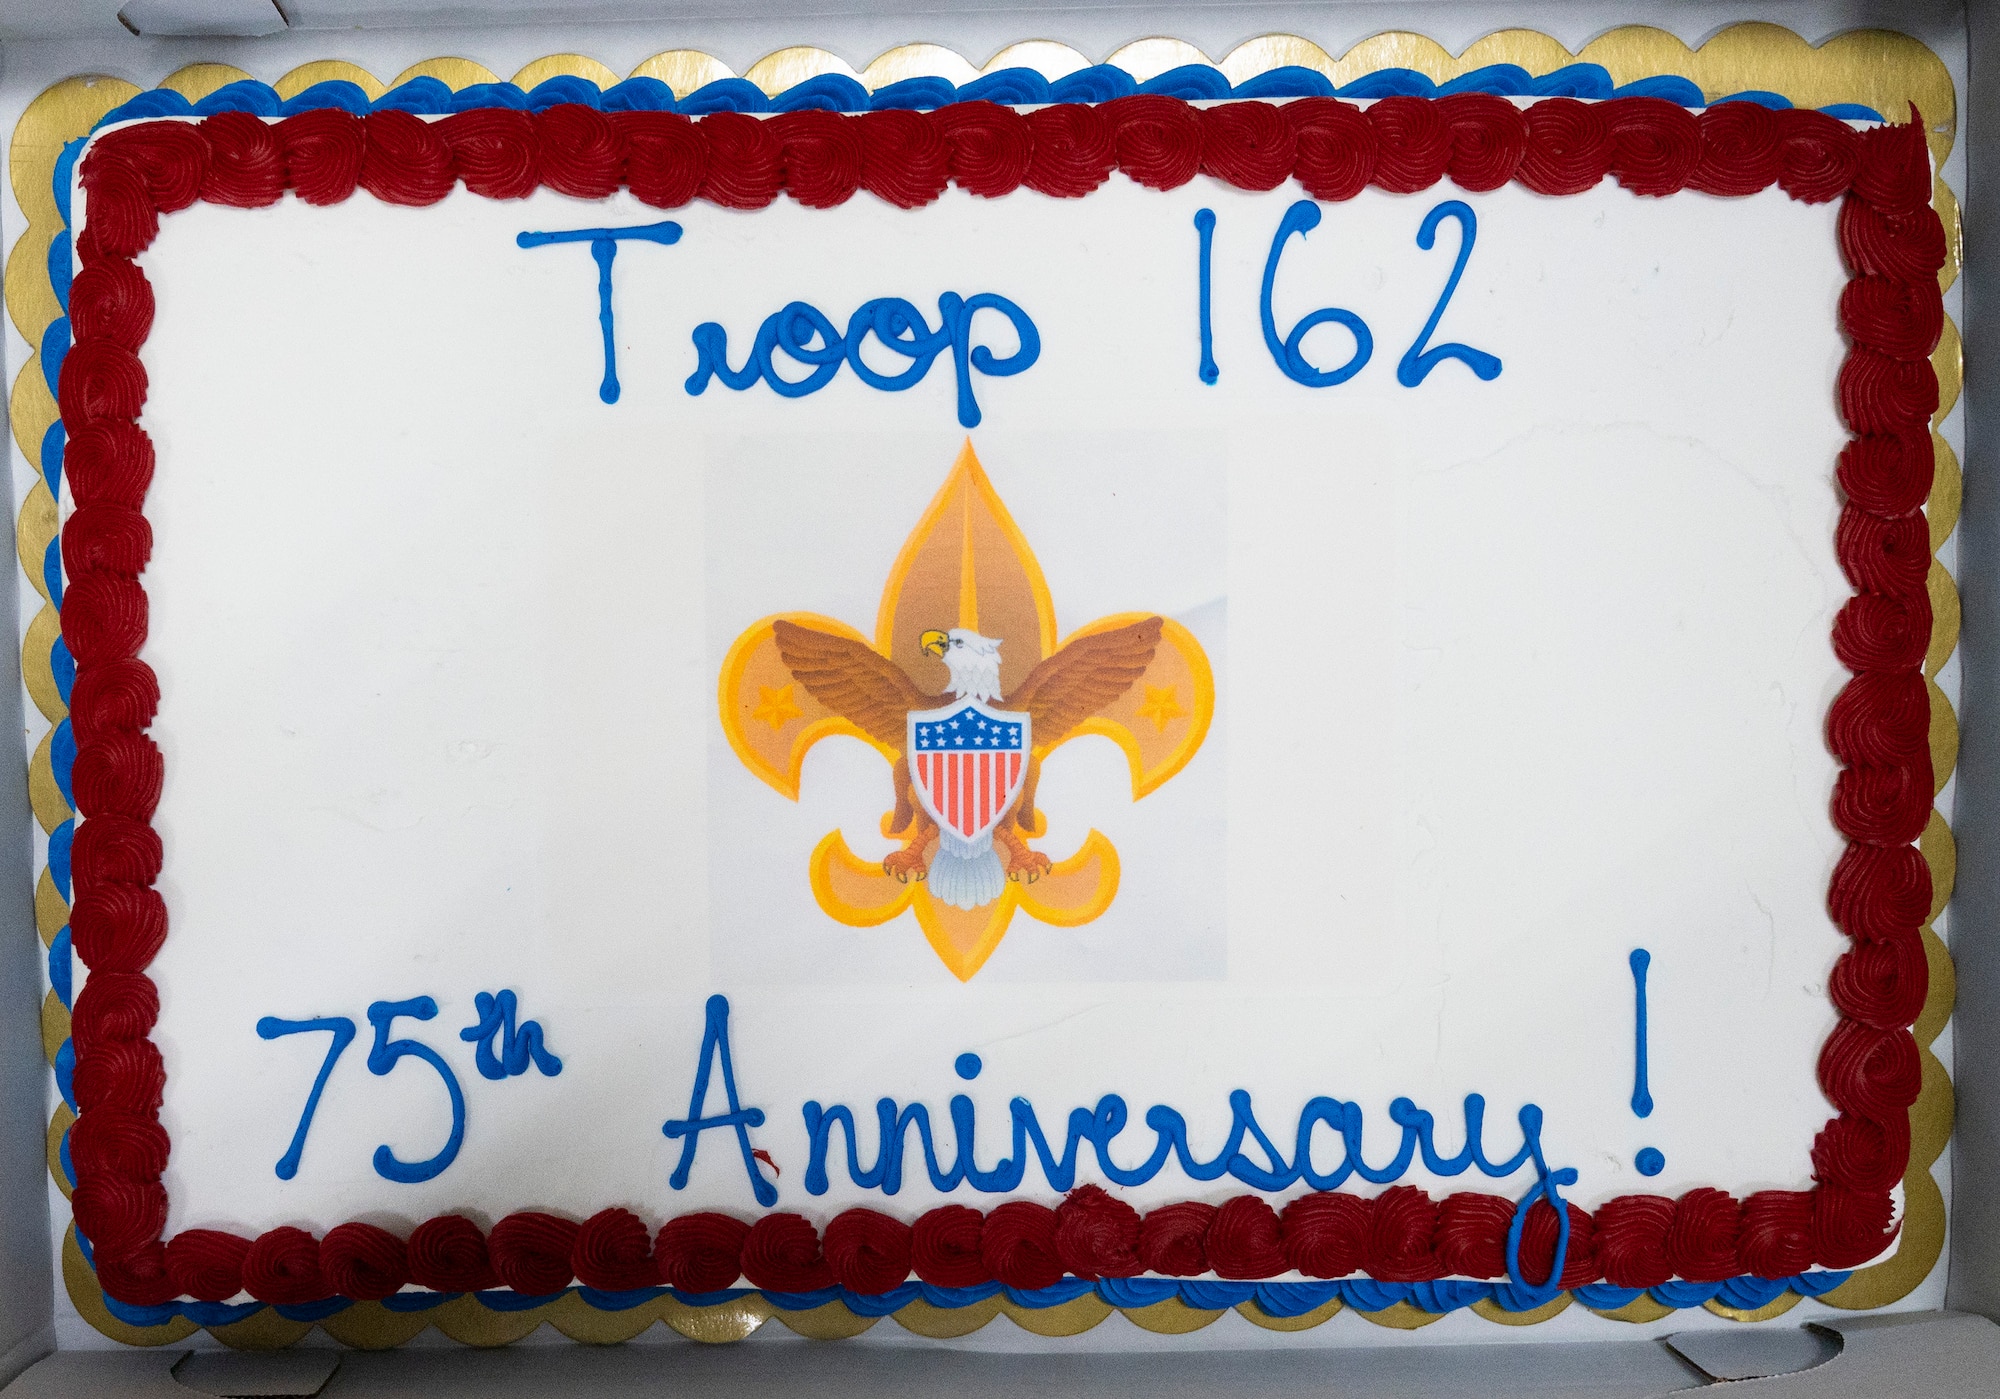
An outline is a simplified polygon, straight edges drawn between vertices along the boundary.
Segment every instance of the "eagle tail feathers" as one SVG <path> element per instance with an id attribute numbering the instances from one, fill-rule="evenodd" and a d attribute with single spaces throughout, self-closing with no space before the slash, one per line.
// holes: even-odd
<path id="1" fill-rule="evenodd" d="M 999 898 L 1005 889 L 1006 875 L 989 834 L 977 841 L 968 841 L 947 829 L 940 829 L 940 844 L 934 853 L 928 870 L 927 883 L 931 897 L 947 905 L 969 912 Z"/>

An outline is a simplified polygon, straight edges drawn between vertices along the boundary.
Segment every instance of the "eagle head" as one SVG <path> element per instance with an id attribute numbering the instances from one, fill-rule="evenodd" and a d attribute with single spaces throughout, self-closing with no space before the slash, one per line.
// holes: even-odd
<path id="1" fill-rule="evenodd" d="M 1001 639 L 983 636 L 966 628 L 953 628 L 947 631 L 927 630 L 919 638 L 922 651 L 944 661 L 950 671 L 952 692 L 958 699 L 974 699 L 997 703 L 1001 701 L 999 668 Z"/>

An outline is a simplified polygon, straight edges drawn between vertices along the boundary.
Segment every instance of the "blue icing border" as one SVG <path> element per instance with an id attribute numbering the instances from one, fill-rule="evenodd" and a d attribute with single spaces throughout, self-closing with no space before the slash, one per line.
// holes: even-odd
<path id="1" fill-rule="evenodd" d="M 606 111 L 655 110 L 694 116 L 724 111 L 756 114 L 814 109 L 842 112 L 933 109 L 969 100 L 1023 106 L 1062 102 L 1101 102 L 1140 92 L 1196 101 L 1330 96 L 1366 100 L 1395 96 L 1435 97 L 1473 91 L 1506 97 L 1559 96 L 1596 100 L 1628 96 L 1659 97 L 1685 107 L 1711 106 L 1694 82 L 1666 74 L 1618 86 L 1601 64 L 1573 63 L 1537 76 L 1514 64 L 1490 64 L 1439 84 L 1413 69 L 1380 69 L 1339 88 L 1316 70 L 1293 66 L 1274 68 L 1233 85 L 1219 68 L 1199 63 L 1175 67 L 1142 82 L 1112 64 L 1093 65 L 1052 81 L 1026 66 L 997 70 L 958 86 L 941 77 L 910 77 L 871 91 L 855 78 L 837 73 L 815 75 L 773 96 L 742 77 L 718 78 L 680 99 L 659 79 L 633 76 L 604 89 L 584 77 L 554 76 L 526 91 L 509 81 L 478 84 L 454 92 L 436 77 L 416 77 L 371 100 L 357 84 L 342 79 L 317 83 L 288 100 L 254 78 L 231 82 L 195 103 L 170 89 L 154 88 L 115 108 L 97 123 L 238 111 L 261 116 L 287 116 L 311 109 L 335 108 L 357 114 L 383 109 L 438 116 L 484 106 L 536 111 L 568 102 Z M 1780 94 L 1752 90 L 1717 98 L 1785 109 L 1794 105 Z M 1840 119 L 1882 121 L 1881 114 L 1861 104 L 1843 103 L 1820 109 Z M 62 218 L 67 225 L 67 167 L 59 160 L 57 174 Z"/>

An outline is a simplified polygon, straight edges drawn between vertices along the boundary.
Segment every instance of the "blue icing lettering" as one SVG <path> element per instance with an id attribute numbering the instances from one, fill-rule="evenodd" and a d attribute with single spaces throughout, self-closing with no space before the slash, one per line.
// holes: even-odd
<path id="1" fill-rule="evenodd" d="M 703 394 L 714 379 L 730 390 L 744 391 L 761 380 L 783 397 L 799 399 L 830 384 L 845 362 L 867 386 L 892 393 L 913 387 L 926 376 L 934 360 L 949 348 L 956 376 L 958 422 L 964 427 L 976 427 L 983 418 L 973 390 L 973 374 L 999 378 L 1021 373 L 1038 361 L 1041 347 L 1039 332 L 1028 314 L 1011 300 L 990 292 L 967 297 L 948 292 L 938 298 L 940 321 L 934 329 L 912 302 L 899 298 L 878 298 L 865 303 L 850 317 L 844 337 L 824 314 L 808 303 L 796 300 L 764 319 L 741 368 L 730 367 L 727 329 L 717 322 L 703 322 L 692 331 L 698 366 L 683 386 L 691 397 Z M 1002 357 L 974 339 L 975 321 L 980 311 L 991 311 L 1007 318 L 1019 343 L 1012 353 Z M 887 374 L 867 363 L 863 351 L 870 335 L 884 349 L 909 361 L 907 368 Z M 811 371 L 792 379 L 777 371 L 774 355 L 779 352 Z"/>
<path id="2" fill-rule="evenodd" d="M 619 242 L 628 240 L 649 241 L 665 245 L 677 244 L 683 233 L 681 225 L 670 220 L 652 224 L 614 228 L 590 228 L 550 232 L 524 231 L 516 236 L 517 246 L 525 249 L 563 243 L 587 242 L 599 270 L 598 287 L 599 315 L 603 347 L 604 371 L 599 390 L 600 399 L 607 404 L 616 403 L 622 391 L 616 374 L 615 320 L 612 291 L 612 272 Z M 538 93 L 561 79 L 553 79 L 534 90 Z"/>
<path id="3" fill-rule="evenodd" d="M 475 1010 L 480 1019 L 475 1025 L 460 1031 L 460 1039 L 474 1044 L 476 1069 L 484 1077 L 493 1081 L 525 1074 L 531 1065 L 550 1078 L 562 1073 L 562 1061 L 545 1048 L 543 1027 L 535 1020 L 516 1021 L 518 1001 L 513 990 L 501 990 L 497 995 L 481 992 L 475 996 Z"/>
<path id="4" fill-rule="evenodd" d="M 767 1208 L 777 1203 L 777 1188 L 761 1174 L 749 1139 L 748 1128 L 762 1125 L 766 1117 L 761 1109 L 741 1107 L 734 1076 L 728 1036 L 729 1003 L 725 995 L 711 995 L 705 1005 L 705 1024 L 699 1063 L 686 1118 L 666 1121 L 662 1130 L 669 1139 L 683 1139 L 682 1154 L 668 1182 L 676 1190 L 686 1189 L 700 1134 L 710 1129 L 733 1128 L 757 1203 Z M 702 1117 L 712 1068 L 719 1060 L 727 1111 L 715 1117 Z"/>

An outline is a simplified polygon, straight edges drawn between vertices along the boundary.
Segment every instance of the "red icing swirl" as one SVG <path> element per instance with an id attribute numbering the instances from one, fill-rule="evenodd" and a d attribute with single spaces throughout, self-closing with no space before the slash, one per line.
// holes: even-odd
<path id="1" fill-rule="evenodd" d="M 622 131 L 609 115 L 580 104 L 560 104 L 544 109 L 534 118 L 540 146 L 541 182 L 558 193 L 585 200 L 602 199 L 616 192 L 625 181 L 626 147 Z"/>
<path id="2" fill-rule="evenodd" d="M 960 187 L 981 197 L 999 197 L 1011 193 L 1024 182 L 1032 156 L 1034 142 L 1024 117 L 1013 109 L 982 101 L 956 103 L 931 114 L 931 122 L 943 135 L 949 152 L 948 164 L 952 180 Z"/>
<path id="3" fill-rule="evenodd" d="M 980 1252 L 980 1234 L 987 1219 L 976 1209 L 963 1205 L 941 1205 L 919 1216 L 910 1230 L 910 1267 L 932 1287 L 976 1287 L 995 1279 Z"/>
<path id="4" fill-rule="evenodd" d="M 611 114 L 626 143 L 626 177 L 631 194 L 645 204 L 662 208 L 677 208 L 694 200 L 705 182 L 709 157 L 709 145 L 691 121 L 680 114 L 663 112 L 621 112 Z"/>
<path id="5" fill-rule="evenodd" d="M 1280 1219 L 1272 1208 L 1261 1196 L 1239 1195 L 1219 1205 L 1207 1232 L 1206 1245 L 1210 1267 L 1220 1279 L 1262 1279 L 1286 1270 Z"/>
<path id="6" fill-rule="evenodd" d="M 1597 1263 L 1606 1282 L 1621 1288 L 1651 1288 L 1669 1280 L 1675 1271 L 1667 1250 L 1667 1237 L 1676 1217 L 1675 1200 L 1662 1196 L 1635 1195 L 1614 1198 L 1594 1211 Z"/>
<path id="7" fill-rule="evenodd" d="M 1874 208 L 1888 214 L 1912 214 L 1927 208 L 1932 198 L 1932 167 L 1921 120 L 1913 106 L 1910 123 L 1878 126 L 1855 134 L 1859 156 L 1853 178 L 1853 192 Z"/>
<path id="8" fill-rule="evenodd" d="M 163 758 L 153 741 L 138 734 L 113 735 L 80 748 L 71 776 L 77 809 L 87 816 L 116 815 L 140 821 L 149 820 L 160 798 L 164 776 Z"/>
<path id="9" fill-rule="evenodd" d="M 1851 349 L 1838 375 L 1837 388 L 1843 415 L 1851 429 L 1860 434 L 1886 433 L 1927 424 L 1939 407 L 1939 391 L 1935 372 L 1928 360 L 1900 361 L 1858 345 Z"/>
<path id="10" fill-rule="evenodd" d="M 173 121 L 161 121 L 132 126 L 108 134 L 95 143 L 85 160 L 84 184 L 88 189 L 91 166 L 122 165 L 141 177 L 156 212 L 169 213 L 185 209 L 200 197 L 209 164 L 209 146 L 199 125 Z"/>
<path id="11" fill-rule="evenodd" d="M 580 1227 L 572 1221 L 541 1212 L 521 1211 L 497 1221 L 488 1235 L 487 1247 L 494 1271 L 504 1285 L 525 1296 L 545 1296 L 567 1288 L 574 1274 L 571 1260 Z"/>
<path id="12" fill-rule="evenodd" d="M 1613 144 L 1610 172 L 1626 190 L 1641 196 L 1662 197 L 1684 190 L 1702 156 L 1702 130 L 1694 115 L 1676 104 L 1657 98 L 1640 97 L 1617 100 L 1604 104 Z"/>
<path id="13" fill-rule="evenodd" d="M 1067 103 L 1038 109 L 1025 117 L 1031 142 L 1031 152 L 1023 183 L 1028 187 L 1051 197 L 1072 198 L 1088 194 L 1106 181 L 1116 159 L 1110 124 L 1096 108 L 1080 104 Z"/>
<path id="14" fill-rule="evenodd" d="M 1840 247 L 1851 269 L 1903 281 L 1915 281 L 1937 277 L 1949 253 L 1942 223 L 1934 210 L 1926 205 L 1907 212 L 1886 212 L 1851 194 L 1842 204 L 1837 226 Z"/>
<path id="15" fill-rule="evenodd" d="M 982 1255 L 983 1216 L 975 1209 L 960 1205 L 946 1205 L 932 1209 L 919 1217 L 912 1229 L 911 1249 L 912 1267 L 920 1279 L 935 1286 L 957 1288 L 978 1286 L 995 1280 Z"/>
<path id="16" fill-rule="evenodd" d="M 149 726 L 157 708 L 159 695 L 155 675 L 143 662 L 127 659 L 96 666 L 85 676 L 80 676 L 72 692 L 72 713 L 79 743 L 85 747 L 119 735 L 134 734 Z"/>
<path id="17" fill-rule="evenodd" d="M 351 197 L 358 185 L 369 142 L 362 119 L 333 108 L 320 108 L 287 117 L 274 127 L 284 153 L 293 190 L 304 203 L 323 206 L 340 203 Z"/>
<path id="18" fill-rule="evenodd" d="M 1847 1269 L 1857 1267 L 1884 1251 L 1894 1240 L 1899 1230 L 1892 1223 L 1893 1203 L 1887 1190 L 1864 1193 L 1824 1184 L 1814 1191 L 1813 1236 L 1818 1263 L 1829 1269 Z"/>
<path id="19" fill-rule="evenodd" d="M 168 1271 L 166 1251 L 160 1242 L 156 1241 L 121 1256 L 107 1255 L 100 1251 L 94 1255 L 93 1261 L 99 1282 L 108 1296 L 136 1306 L 158 1306 L 173 1300 L 182 1292 Z"/>
<path id="20" fill-rule="evenodd" d="M 656 1234 L 654 1254 L 664 1284 L 690 1294 L 718 1291 L 733 1286 L 742 1274 L 741 1257 L 751 1226 L 738 1218 L 717 1213 L 698 1213 L 669 1220 Z"/>
<path id="21" fill-rule="evenodd" d="M 167 920 L 164 902 L 155 890 L 129 885 L 111 884 L 80 892 L 71 912 L 70 923 L 75 953 L 93 971 L 143 971 L 157 953 L 166 936 Z"/>
<path id="22" fill-rule="evenodd" d="M 912 1267 L 912 1229 L 907 1225 L 877 1211 L 855 1208 L 835 1216 L 826 1226 L 824 1248 L 826 1263 L 835 1283 L 861 1295 L 880 1295 L 894 1290 L 907 1280 Z"/>
<path id="23" fill-rule="evenodd" d="M 137 354 L 106 339 L 94 339 L 75 344 L 63 358 L 59 384 L 59 404 L 65 421 L 81 425 L 94 418 L 136 419 L 144 405 L 148 384 L 146 372 Z"/>
<path id="24" fill-rule="evenodd" d="M 949 183 L 950 150 L 941 131 L 921 114 L 905 111 L 887 110 L 863 114 L 855 122 L 861 146 L 860 185 L 893 206 L 906 209 L 924 206 L 937 200 Z"/>
<path id="25" fill-rule="evenodd" d="M 1354 1196 L 1319 1191 L 1290 1201 L 1281 1213 L 1280 1224 L 1285 1265 L 1311 1278 L 1341 1278 L 1360 1269 L 1365 1263 L 1369 1246 L 1371 1219 L 1370 1202 Z"/>
<path id="26" fill-rule="evenodd" d="M 396 109 L 380 109 L 365 115 L 366 150 L 359 175 L 360 187 L 387 204 L 422 207 L 433 204 L 450 192 L 456 180 L 451 150 L 425 119 Z"/>
<path id="27" fill-rule="evenodd" d="M 695 124 L 709 151 L 699 192 L 700 197 L 725 208 L 750 209 L 766 207 L 775 198 L 785 179 L 783 150 L 775 134 L 761 121 L 743 113 L 721 112 L 705 115 Z"/>
<path id="28" fill-rule="evenodd" d="M 487 1243 L 479 1228 L 470 1220 L 458 1215 L 441 1215 L 420 1223 L 407 1240 L 407 1260 L 412 1283 L 437 1292 L 459 1293 L 489 1289 L 498 1282 L 491 1264 Z"/>
<path id="29" fill-rule="evenodd" d="M 1393 1186 L 1373 1201 L 1365 1267 L 1370 1275 L 1384 1281 L 1401 1282 L 1420 1281 L 1440 1276 L 1441 1268 L 1433 1253 L 1432 1240 L 1437 1223 L 1438 1205 L 1422 1190 L 1413 1186 Z"/>
<path id="30" fill-rule="evenodd" d="M 1865 671 L 1846 686 L 1830 707 L 1827 723 L 1828 747 L 1845 762 L 1853 764 L 1897 765 L 1917 760 L 1927 754 L 1931 715 L 1930 695 L 1919 671 Z"/>
<path id="31" fill-rule="evenodd" d="M 157 1179 L 164 1170 L 171 1150 L 167 1134 L 159 1124 L 144 1114 L 104 1107 L 77 1119 L 69 1131 L 69 1151 L 79 1179 L 102 1173 L 115 1174 L 138 1180 Z"/>
<path id="32" fill-rule="evenodd" d="M 378 1300 L 398 1292 L 411 1276 L 405 1241 L 380 1227 L 353 1221 L 331 1229 L 319 1245 L 319 1265 L 326 1288 L 333 1294 L 363 1301 Z"/>
<path id="33" fill-rule="evenodd" d="M 1480 193 L 1500 188 L 1513 179 L 1526 152 L 1529 132 L 1520 110 L 1504 98 L 1485 93 L 1460 93 L 1438 99 L 1435 104 L 1447 127 L 1451 146 L 1444 173 L 1462 189 Z"/>
<path id="34" fill-rule="evenodd" d="M 151 555 L 152 531 L 145 517 L 138 511 L 116 506 L 93 505 L 80 508 L 63 525 L 61 544 L 65 566 L 72 577 L 97 569 L 134 578 L 143 570 Z"/>
<path id="35" fill-rule="evenodd" d="M 1830 1120 L 1817 1136 L 1811 1153 L 1816 1182 L 1867 1193 L 1886 1193 L 1902 1178 L 1909 1158 L 1910 1142 L 1907 1114 L 1893 1117 L 1879 1123 L 1844 1115 Z"/>
<path id="36" fill-rule="evenodd" d="M 1516 1258 L 1522 1281 L 1537 1288 L 1548 1284 L 1560 1238 L 1560 1222 L 1553 1208 L 1545 1200 L 1537 1200 L 1526 1212 Z M 1590 1284 L 1601 1276 L 1596 1255 L 1596 1227 L 1592 1217 L 1573 1204 L 1565 1203 L 1569 1224 L 1569 1234 L 1559 1286 L 1566 1290 Z"/>
<path id="37" fill-rule="evenodd" d="M 1943 314 L 1941 293 L 1934 279 L 1907 281 L 1865 274 L 1848 282 L 1839 301 L 1842 324 L 1854 342 L 1899 360 L 1925 360 L 1936 347 L 1942 330 Z"/>
<path id="38" fill-rule="evenodd" d="M 1143 1271 L 1138 1254 L 1141 1220 L 1137 1210 L 1091 1183 L 1072 1190 L 1057 1208 L 1055 1242 L 1058 1257 L 1070 1275 L 1094 1281 L 1101 1277 L 1131 1277 Z"/>
<path id="39" fill-rule="evenodd" d="M 1735 1252 L 1740 1206 L 1732 1196 L 1720 1190 L 1703 1187 L 1688 1192 L 1678 1199 L 1666 1239 L 1668 1257 L 1680 1277 L 1696 1282 L 1712 1282 L 1725 1280 L 1741 1272 Z"/>
<path id="40" fill-rule="evenodd" d="M 158 992 L 149 978 L 139 973 L 106 971 L 92 974 L 77 995 L 71 1013 L 71 1037 L 79 1053 L 102 1044 L 143 1040 L 149 1035 L 157 1020 L 159 1008 Z"/>
<path id="41" fill-rule="evenodd" d="M 1882 941 L 1859 941 L 1837 962 L 1831 977 L 1830 994 L 1836 1006 L 1852 1021 L 1879 1030 L 1898 1030 L 1911 1024 L 1921 1012 L 1929 990 L 1929 969 L 1922 942 L 1913 935 Z"/>
<path id="42" fill-rule="evenodd" d="M 1595 187 L 1609 172 L 1615 149 L 1607 114 L 1598 106 L 1567 98 L 1555 98 L 1533 104 L 1524 115 L 1529 140 L 1516 178 L 1535 193 L 1554 196 L 1577 194 Z"/>
<path id="43" fill-rule="evenodd" d="M 1286 104 L 1281 110 L 1295 137 L 1295 175 L 1308 195 L 1316 199 L 1335 201 L 1351 199 L 1371 182 L 1378 150 L 1376 130 L 1360 109 L 1331 98 L 1305 98 Z"/>
<path id="44" fill-rule="evenodd" d="M 1853 508 L 1881 516 L 1906 515 L 1921 508 L 1929 496 L 1934 480 L 1936 454 L 1929 434 L 1916 428 L 1899 432 L 1852 439 L 1842 451 L 1837 475 L 1842 489 Z"/>
<path id="45" fill-rule="evenodd" d="M 1698 119 L 1702 137 L 1701 156 L 1689 178 L 1690 187 L 1713 195 L 1739 197 L 1759 192 L 1777 180 L 1779 164 L 1778 123 L 1774 112 L 1752 101 L 1731 101 L 1708 107 Z"/>
<path id="46" fill-rule="evenodd" d="M 1837 658 L 1852 671 L 1921 665 L 1930 645 L 1932 614 L 1927 594 L 1915 593 L 1898 596 L 1864 592 L 1844 604 L 1836 619 L 1833 638 Z"/>
<path id="47" fill-rule="evenodd" d="M 1777 112 L 1779 184 L 1791 198 L 1806 203 L 1824 203 L 1841 196 L 1851 185 L 1859 163 L 1860 145 L 1856 132 L 1842 122 L 1822 112 L 1807 108 L 1797 108 Z"/>
<path id="48" fill-rule="evenodd" d="M 1376 138 L 1372 184 L 1391 193 L 1410 193 L 1425 190 L 1442 178 L 1452 150 L 1452 134 L 1434 101 L 1410 96 L 1393 96 L 1376 101 L 1366 111 L 1366 119 Z"/>
<path id="49" fill-rule="evenodd" d="M 160 1051 L 150 1040 L 110 1041 L 91 1047 L 88 1052 L 79 1051 L 72 1084 L 80 1116 L 94 1109 L 109 1108 L 140 1114 L 156 1114 L 162 1102 L 165 1074 Z"/>
<path id="50" fill-rule="evenodd" d="M 652 1236 L 645 1223 L 632 1211 L 612 1207 L 590 1216 L 576 1231 L 571 1260 L 574 1276 L 584 1286 L 611 1292 L 625 1291 L 658 1286 L 661 1272 L 654 1259 Z"/>
<path id="51" fill-rule="evenodd" d="M 146 278 L 136 264 L 126 259 L 103 257 L 77 273 L 72 283 L 69 308 L 72 332 L 77 341 L 103 341 L 135 354 L 150 333 L 155 309 L 154 295 Z"/>
<path id="52" fill-rule="evenodd" d="M 260 1301 L 275 1304 L 299 1304 L 319 1300 L 330 1294 L 320 1268 L 318 1243 L 311 1234 L 302 1229 L 286 1226 L 269 1230 L 252 1241 L 242 1260 L 243 1288 Z"/>
<path id="53" fill-rule="evenodd" d="M 140 821 L 114 816 L 102 816 L 79 823 L 72 849 L 72 866 L 79 884 L 121 883 L 150 885 L 158 876 L 162 862 L 162 848 L 158 833 Z"/>
<path id="54" fill-rule="evenodd" d="M 742 1273 L 753 1286 L 771 1291 L 793 1293 L 809 1292 L 832 1285 L 833 1278 L 822 1253 L 819 1237 L 810 1222 L 795 1213 L 775 1213 L 762 1216 L 751 1227 L 743 1243 L 741 1257 Z"/>
<path id="55" fill-rule="evenodd" d="M 1916 841 L 1929 821 L 1934 793 L 1932 768 L 1927 755 L 1920 762 L 1891 767 L 1869 765 L 1848 767 L 1837 777 L 1831 811 L 1835 826 L 1852 841 L 1878 845 L 1898 845 Z"/>
<path id="56" fill-rule="evenodd" d="M 1819 1057 L 1818 1076 L 1823 1092 L 1837 1108 L 1880 1123 L 1905 1113 L 1918 1096 L 1922 1081 L 1920 1058 L 1913 1036 L 1906 1030 L 1878 1030 L 1851 1020 L 1843 1020 L 1828 1038 Z"/>
<path id="57" fill-rule="evenodd" d="M 525 198 L 537 189 L 542 178 L 536 125 L 530 114 L 505 108 L 476 108 L 443 117 L 431 128 L 450 153 L 454 170 L 470 192 L 482 198 L 501 200 Z"/>
<path id="58" fill-rule="evenodd" d="M 1115 99 L 1100 108 L 1112 129 L 1118 169 L 1137 183 L 1156 189 L 1172 189 L 1186 183 L 1203 167 L 1204 125 L 1198 112 L 1182 101 L 1160 95 L 1140 94 Z"/>
<path id="59" fill-rule="evenodd" d="M 1291 176 L 1296 156 L 1295 136 L 1277 107 L 1264 102 L 1235 102 L 1199 110 L 1202 171 L 1237 188 L 1256 191 L 1274 190 Z"/>
<path id="60" fill-rule="evenodd" d="M 64 457 L 64 476 L 78 506 L 100 503 L 137 509 L 142 506 L 154 470 L 155 458 L 150 438 L 135 423 L 104 420 L 72 426 Z"/>
<path id="61" fill-rule="evenodd" d="M 1889 939 L 1913 932 L 1930 917 L 1935 891 L 1928 863 L 1916 849 L 1851 846 L 1837 865 L 1830 886 L 1828 908 L 1835 922 L 1852 937 L 1859 939 Z"/>
<path id="62" fill-rule="evenodd" d="M 1063 1267 L 1055 1244 L 1056 1218 L 1054 1211 L 1031 1201 L 1011 1201 L 997 1206 L 986 1218 L 982 1227 L 981 1256 L 992 1277 L 1006 1286 L 1020 1290 L 1035 1290 L 1053 1285 L 1063 1277 Z"/>
<path id="63" fill-rule="evenodd" d="M 1506 1246 L 1515 1206 L 1502 1197 L 1473 1192 L 1455 1192 L 1441 1201 L 1433 1245 L 1441 1273 L 1478 1279 L 1503 1277 L 1507 1274 Z"/>
<path id="64" fill-rule="evenodd" d="M 158 1239 L 166 1223 L 168 1207 L 166 1191 L 156 1180 L 147 1180 L 110 1173 L 101 1173 L 78 1181 L 73 1190 L 70 1203 L 77 1229 L 97 1248 L 115 1256 L 126 1254 Z"/>
<path id="65" fill-rule="evenodd" d="M 230 1300 L 244 1289 L 244 1268 L 251 1241 L 229 1233 L 205 1229 L 189 1229 L 176 1234 L 165 1246 L 166 1273 L 177 1293 L 202 1301 L 219 1302 Z"/>
<path id="66" fill-rule="evenodd" d="M 100 258 L 130 258 L 147 248 L 158 234 L 158 214 L 142 173 L 128 164 L 98 162 L 86 159 L 80 181 L 85 194 L 83 213 L 85 221 L 74 247 L 85 266 Z"/>
<path id="67" fill-rule="evenodd" d="M 249 113 L 225 112 L 203 118 L 198 128 L 208 147 L 209 157 L 198 195 L 206 203 L 243 208 L 265 207 L 276 202 L 289 185 L 284 152 L 273 127 Z"/>
<path id="68" fill-rule="evenodd" d="M 862 149 L 858 125 L 832 112 L 810 108 L 773 116 L 767 124 L 781 146 L 785 186 L 796 201 L 811 208 L 831 208 L 846 202 L 859 186 L 862 172 Z"/>
<path id="69" fill-rule="evenodd" d="M 1773 1281 L 1791 1277 L 1810 1269 L 1814 1259 L 1812 1226 L 1813 1200 L 1811 1192 L 1757 1191 L 1743 1202 L 1735 1254 L 1744 1272 Z"/>
<path id="70" fill-rule="evenodd" d="M 1147 1213 L 1142 1220 L 1139 1248 L 1140 1258 L 1145 1271 L 1171 1276 L 1195 1276 L 1209 1271 L 1206 1237 L 1217 1212 L 1215 1207 L 1204 1202 L 1188 1201 L 1162 1206 Z"/>

